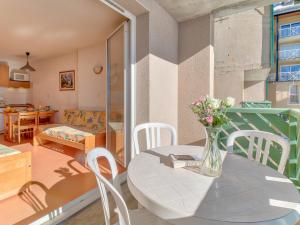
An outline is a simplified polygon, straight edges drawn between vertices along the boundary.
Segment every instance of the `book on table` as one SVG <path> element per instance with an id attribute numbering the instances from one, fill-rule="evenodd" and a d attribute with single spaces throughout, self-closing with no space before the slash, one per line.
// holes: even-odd
<path id="1" fill-rule="evenodd" d="M 169 157 L 172 163 L 172 167 L 174 168 L 191 167 L 201 166 L 201 162 L 202 162 L 201 158 L 196 155 L 182 155 L 170 154 Z"/>

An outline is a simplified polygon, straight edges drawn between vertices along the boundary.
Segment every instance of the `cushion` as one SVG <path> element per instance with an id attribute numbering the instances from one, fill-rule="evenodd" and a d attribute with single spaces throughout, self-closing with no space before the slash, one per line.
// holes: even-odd
<path id="1" fill-rule="evenodd" d="M 64 139 L 64 140 L 68 140 L 76 142 L 80 142 L 84 140 L 87 136 L 89 136 L 93 135 L 92 133 L 79 130 L 69 126 L 65 126 L 63 125 L 61 126 L 49 127 L 44 130 L 43 133 L 48 135 L 51 136 Z"/>
<path id="2" fill-rule="evenodd" d="M 63 115 L 62 124 L 66 124 L 72 126 L 84 126 L 88 129 L 95 130 L 101 129 L 106 126 L 105 125 L 106 117 L 106 113 L 103 111 L 97 111 L 77 110 L 65 110 Z"/>
<path id="3" fill-rule="evenodd" d="M 91 129 L 101 129 L 103 127 L 102 116 L 103 118 L 103 113 L 95 111 L 87 111 L 85 114 L 85 124 L 86 128 Z"/>
<path id="4" fill-rule="evenodd" d="M 78 116 L 79 112 L 78 110 L 65 110 L 64 113 L 63 117 L 61 122 L 65 124 L 72 124 L 75 118 Z"/>
<path id="5" fill-rule="evenodd" d="M 86 124 L 86 115 L 87 111 L 79 110 L 78 111 L 76 115 L 74 115 L 74 118 L 71 124 L 77 126 L 85 126 Z"/>
<path id="6" fill-rule="evenodd" d="M 16 154 L 20 153 L 20 151 L 10 148 L 4 145 L 0 145 L 0 158 L 3 157 Z"/>

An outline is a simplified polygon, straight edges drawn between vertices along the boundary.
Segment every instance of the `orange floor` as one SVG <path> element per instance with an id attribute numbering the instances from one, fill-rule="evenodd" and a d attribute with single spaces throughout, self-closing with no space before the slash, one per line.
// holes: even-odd
<path id="1" fill-rule="evenodd" d="M 29 142 L 18 145 L 4 141 L 2 135 L 0 135 L 0 144 L 8 145 L 20 151 L 31 150 L 32 152 L 32 182 L 29 183 L 22 188 L 22 193 L 17 196 L 10 197 L 4 200 L 0 201 L 0 225 L 18 224 L 19 225 L 28 224 L 47 214 L 55 209 L 64 205 L 96 187 L 96 182 L 93 175 L 83 164 L 83 155 L 81 151 L 75 149 L 52 143 L 42 146 L 35 147 Z M 107 174 L 107 176 L 110 176 L 110 172 L 105 168 L 104 168 Z M 107 163 L 103 161 L 100 163 L 106 167 Z M 121 172 L 125 170 L 120 165 L 119 170 Z"/>

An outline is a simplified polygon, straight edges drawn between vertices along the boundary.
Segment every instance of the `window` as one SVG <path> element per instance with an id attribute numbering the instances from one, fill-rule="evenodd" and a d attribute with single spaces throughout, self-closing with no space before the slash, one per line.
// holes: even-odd
<path id="1" fill-rule="evenodd" d="M 279 80 L 281 81 L 296 80 L 300 80 L 300 64 L 294 64 L 292 65 L 286 65 L 280 66 L 280 73 Z"/>
<path id="2" fill-rule="evenodd" d="M 282 45 L 280 48 L 279 55 L 279 59 L 282 60 L 292 60 L 299 59 L 300 57 L 300 44 L 291 44 L 287 45 Z"/>
<path id="3" fill-rule="evenodd" d="M 285 24 L 280 26 L 280 37 L 283 38 L 294 36 L 300 35 L 300 22 L 294 22 L 296 23 Z"/>
<path id="4" fill-rule="evenodd" d="M 299 104 L 299 98 L 298 85 L 292 84 L 294 85 L 290 85 L 289 88 L 289 104 Z"/>

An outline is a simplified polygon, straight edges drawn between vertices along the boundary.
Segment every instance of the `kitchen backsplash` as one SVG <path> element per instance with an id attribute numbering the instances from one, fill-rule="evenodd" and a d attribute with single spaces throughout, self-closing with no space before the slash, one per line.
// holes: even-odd
<path id="1" fill-rule="evenodd" d="M 0 87 L 0 97 L 3 97 L 5 102 L 8 104 L 20 104 L 31 103 L 31 89 L 15 88 L 10 88 Z"/>

